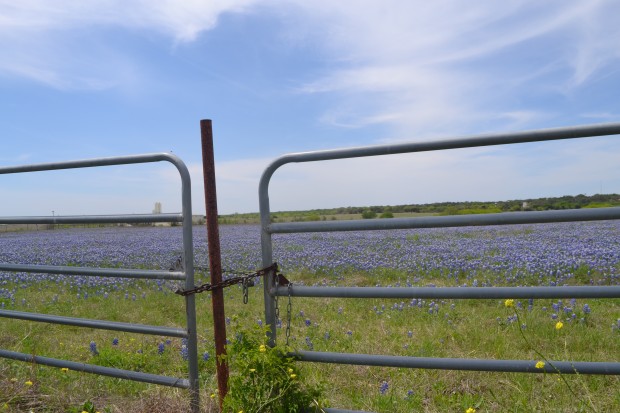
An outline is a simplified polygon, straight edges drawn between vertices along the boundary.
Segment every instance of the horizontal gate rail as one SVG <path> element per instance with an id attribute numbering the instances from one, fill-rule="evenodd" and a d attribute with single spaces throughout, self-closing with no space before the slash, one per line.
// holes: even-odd
<path id="1" fill-rule="evenodd" d="M 610 220 L 620 219 L 620 207 L 610 207 L 606 208 L 592 208 L 573 210 L 562 210 L 519 212 L 445 216 L 436 216 L 413 218 L 399 218 L 368 220 L 328 221 L 300 222 L 273 223 L 268 226 L 269 233 L 333 232 L 344 231 L 409 229 L 458 227 L 473 226 L 487 226 L 548 223 L 559 222 Z"/>
<path id="2" fill-rule="evenodd" d="M 620 123 L 609 123 L 592 125 L 473 136 L 444 140 L 360 147 L 286 154 L 276 159 L 266 167 L 260 179 L 258 191 L 261 222 L 261 245 L 263 266 L 267 266 L 274 262 L 273 253 L 272 234 L 348 231 L 406 229 L 550 223 L 558 222 L 610 220 L 620 219 L 620 208 L 610 208 L 531 212 L 511 212 L 503 213 L 431 217 L 341 221 L 271 223 L 269 196 L 269 185 L 271 178 L 277 169 L 287 164 L 454 149 L 596 137 L 620 134 Z M 268 278 L 264 284 L 265 319 L 270 328 L 269 344 L 275 346 L 277 326 L 275 300 L 277 296 L 360 298 L 431 298 L 486 299 L 515 298 L 620 298 L 620 286 L 502 287 L 413 287 L 409 288 L 375 287 L 336 287 L 276 286 L 275 280 Z M 510 372 L 620 375 L 620 362 L 577 362 L 551 361 L 542 369 L 535 369 L 536 361 L 433 358 L 428 358 L 301 351 L 290 354 L 301 361 L 395 367 Z M 336 413 L 348 410 L 329 409 Z"/>
<path id="3" fill-rule="evenodd" d="M 185 273 L 177 271 L 147 270 L 127 269 L 105 268 L 80 267 L 66 266 L 33 265 L 0 263 L 0 271 L 24 272 L 29 273 L 40 273 L 85 276 L 120 278 L 153 279 L 164 280 L 186 280 Z"/>
<path id="4" fill-rule="evenodd" d="M 103 268 L 0 263 L 0 271 L 120 278 L 141 279 L 172 280 L 184 281 L 184 289 L 194 288 L 193 244 L 191 198 L 191 183 L 188 169 L 181 159 L 169 153 L 149 154 L 125 156 L 7 167 L 0 167 L 0 175 L 7 174 L 146 163 L 165 161 L 173 164 L 179 173 L 181 180 L 182 214 L 134 214 L 75 216 L 0 217 L 0 224 L 66 224 L 157 223 L 166 222 L 183 224 L 183 254 L 182 259 L 183 269 L 171 271 L 115 268 Z M 82 327 L 183 338 L 187 340 L 189 379 L 176 378 L 81 363 L 0 349 L 0 357 L 114 377 L 155 384 L 190 389 L 190 409 L 194 413 L 199 411 L 199 389 L 195 297 L 190 295 L 185 297 L 186 317 L 186 328 L 157 326 L 80 318 L 7 310 L 0 310 L 0 317 Z"/>
<path id="5" fill-rule="evenodd" d="M 78 371 L 119 378 L 159 385 L 188 389 L 190 388 L 190 381 L 186 379 L 176 378 L 146 373 L 107 367 L 64 360 L 34 355 L 15 352 L 0 349 L 0 357 L 10 359 L 43 365 L 60 368 L 67 368 L 74 371 Z"/>
<path id="6" fill-rule="evenodd" d="M 389 367 L 474 371 L 503 372 L 532 373 L 583 374 L 610 375 L 620 375 L 620 362 L 592 362 L 548 361 L 543 368 L 536 368 L 537 361 L 525 360 L 503 360 L 448 358 L 434 358 L 378 355 L 324 352 L 301 351 L 290 354 L 301 361 L 327 363 L 357 365 Z"/>
<path id="7" fill-rule="evenodd" d="M 0 310 L 0 317 L 41 322 L 82 327 L 119 331 L 143 334 L 160 335 L 171 337 L 188 338 L 189 334 L 185 329 L 170 327 L 155 326 L 121 322 L 106 321 L 94 319 L 89 319 L 34 313 L 9 310 Z"/>
<path id="8" fill-rule="evenodd" d="M 399 298 L 448 299 L 521 299 L 562 298 L 620 298 L 620 286 L 568 286 L 546 287 L 327 287 L 297 286 L 293 285 L 289 287 L 279 287 L 274 291 L 274 295 L 281 296 L 347 298 L 378 298 L 395 299 Z"/>
<path id="9" fill-rule="evenodd" d="M 128 215 L 113 215 L 69 216 L 55 216 L 51 217 L 47 216 L 33 217 L 0 217 L 0 224 L 90 224 L 123 223 L 127 224 L 138 223 L 166 223 L 183 222 L 183 214 L 130 214 Z M 0 168 L 0 174 L 3 172 Z"/>

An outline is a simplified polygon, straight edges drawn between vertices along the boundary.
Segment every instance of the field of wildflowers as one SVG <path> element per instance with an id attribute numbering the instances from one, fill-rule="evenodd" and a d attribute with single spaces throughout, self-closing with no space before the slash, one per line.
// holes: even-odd
<path id="1" fill-rule="evenodd" d="M 286 276 L 293 282 L 314 285 L 400 286 L 613 285 L 620 283 L 620 222 L 594 222 L 496 227 L 274 235 L 274 256 Z M 526 300 L 509 302 L 490 300 L 369 300 L 293 298 L 290 345 L 297 349 L 415 356 L 545 360 L 620 361 L 620 302 L 616 300 Z M 306 364 L 300 366 L 299 374 L 326 387 L 325 397 L 333 407 L 378 411 L 479 411 L 620 411 L 620 381 L 617 377 L 556 375 L 434 371 Z M 172 292 L 179 286 L 175 282 L 118 280 L 102 278 L 0 272 L 0 308 L 169 326 L 183 326 L 183 301 Z M 132 227 L 0 233 L 0 262 L 84 266 L 168 269 L 181 253 L 181 228 Z M 185 376 L 187 351 L 181 340 L 0 319 L 0 348 L 173 376 Z M 132 399 L 168 401 L 185 397 L 179 391 L 0 359 L 0 411 L 65 411 L 90 399 L 112 411 L 124 411 Z M 260 268 L 260 231 L 256 225 L 221 226 L 222 267 L 239 272 Z M 216 386 L 209 296 L 203 294 L 197 299 L 204 411 L 215 411 L 210 396 Z M 229 325 L 228 337 L 234 337 L 235 326 L 262 325 L 262 288 L 251 288 L 249 305 L 242 305 L 240 289 L 234 287 L 226 291 L 227 315 L 237 321 Z M 194 227 L 196 266 L 207 266 L 206 230 L 202 227 Z M 207 282 L 206 274 L 198 274 L 197 283 Z M 156 411 L 151 404 L 143 411 Z"/>

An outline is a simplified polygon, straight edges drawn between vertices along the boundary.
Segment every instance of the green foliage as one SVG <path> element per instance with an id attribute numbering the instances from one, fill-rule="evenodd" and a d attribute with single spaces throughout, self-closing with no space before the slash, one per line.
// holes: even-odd
<path id="1" fill-rule="evenodd" d="M 316 412 L 322 412 L 320 398 L 321 390 L 304 383 L 303 376 L 295 364 L 293 358 L 287 356 L 287 352 L 284 348 L 277 346 L 272 348 L 267 345 L 266 338 L 267 329 L 256 326 L 253 331 L 244 331 L 237 333 L 236 339 L 228 347 L 226 356 L 231 372 L 229 379 L 229 390 L 224 400 L 224 412 L 238 412 L 251 413 L 268 412 L 273 413 Z"/>
<path id="2" fill-rule="evenodd" d="M 369 209 L 362 212 L 362 218 L 365 219 L 373 219 L 377 217 L 377 213 Z"/>
<path id="3" fill-rule="evenodd" d="M 97 409 L 95 405 L 92 401 L 88 400 L 89 401 L 84 402 L 84 404 L 78 407 L 71 408 L 67 411 L 70 413 L 85 413 L 83 412 L 90 413 L 106 413 L 110 412 L 110 408 L 106 408 L 102 410 Z"/>
<path id="4" fill-rule="evenodd" d="M 394 216 L 392 212 L 390 211 L 384 211 L 380 216 L 380 218 L 393 218 Z"/>

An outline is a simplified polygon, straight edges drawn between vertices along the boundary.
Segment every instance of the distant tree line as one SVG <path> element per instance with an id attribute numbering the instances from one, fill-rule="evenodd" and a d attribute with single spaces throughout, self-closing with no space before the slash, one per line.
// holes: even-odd
<path id="1" fill-rule="evenodd" d="M 620 206 L 620 194 L 600 194 L 588 196 L 582 195 L 557 197 L 488 202 L 443 202 L 424 204 L 410 204 L 386 206 L 355 206 L 299 211 L 279 211 L 271 214 L 271 222 L 290 222 L 349 219 L 345 216 L 360 216 L 365 219 L 384 218 L 391 218 L 398 214 L 412 214 L 449 215 L 494 213 L 518 211 L 535 211 L 609 207 Z M 261 220 L 258 212 L 240 214 L 220 215 L 219 220 L 220 224 L 256 224 Z"/>
<path id="2" fill-rule="evenodd" d="M 391 214 L 398 213 L 420 213 L 452 215 L 462 213 L 481 213 L 504 212 L 528 210 L 535 211 L 605 207 L 620 206 L 620 194 L 600 194 L 588 196 L 581 194 L 574 196 L 567 195 L 562 197 L 529 199 L 489 202 L 444 202 L 425 204 L 411 204 L 382 206 L 338 207 L 340 208 L 312 210 L 307 212 L 316 215 L 366 214 L 369 218 L 374 213 L 376 217 L 387 212 Z"/>

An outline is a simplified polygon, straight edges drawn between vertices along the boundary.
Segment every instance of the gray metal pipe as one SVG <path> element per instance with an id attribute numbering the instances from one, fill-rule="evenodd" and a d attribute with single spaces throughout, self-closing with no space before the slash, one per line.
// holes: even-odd
<path id="1" fill-rule="evenodd" d="M 44 163 L 4 167 L 0 167 L 0 174 L 7 174 L 45 171 L 95 167 L 106 166 L 121 165 L 167 161 L 175 165 L 178 169 L 180 165 L 184 165 L 180 158 L 171 153 L 153 153 L 147 154 L 121 156 L 98 158 L 79 160 Z"/>
<path id="2" fill-rule="evenodd" d="M 576 298 L 620 298 L 620 286 L 592 286 L 524 287 L 408 287 L 310 287 L 293 285 L 290 289 L 290 295 L 297 297 L 363 298 L 407 299 L 412 298 L 437 299 L 504 299 Z M 273 292 L 278 296 L 289 296 L 289 287 L 279 287 Z"/>
<path id="3" fill-rule="evenodd" d="M 357 365 L 408 368 L 497 372 L 581 374 L 612 375 L 620 375 L 620 362 L 586 362 L 548 361 L 543 368 L 535 368 L 537 361 L 523 360 L 462 359 L 458 358 L 437 358 L 394 356 L 345 353 L 298 351 L 289 355 L 301 361 L 312 362 Z"/>
<path id="4" fill-rule="evenodd" d="M 38 265 L 13 264 L 0 263 L 0 271 L 57 274 L 83 276 L 89 276 L 119 278 L 151 279 L 168 280 L 186 280 L 185 273 L 176 271 L 149 270 L 127 269 L 105 268 L 78 267 L 62 266 Z"/>
<path id="5" fill-rule="evenodd" d="M 341 231 L 376 230 L 411 229 L 451 227 L 508 225 L 584 221 L 610 220 L 620 219 L 620 207 L 612 207 L 608 208 L 594 208 L 570 210 L 560 210 L 482 214 L 443 216 L 434 216 L 414 218 L 403 218 L 337 221 L 293 222 L 268 224 L 267 229 L 270 233 L 332 232 Z"/>
<path id="6" fill-rule="evenodd" d="M 178 222 L 182 222 L 183 218 L 182 214 L 125 214 L 123 215 L 111 215 L 57 216 L 19 217 L 0 217 L 0 224 L 104 224 L 123 223 L 127 224 L 138 223 L 158 223 L 162 222 L 167 223 Z"/>
<path id="7" fill-rule="evenodd" d="M 146 373 L 87 364 L 40 356 L 16 352 L 0 349 L 0 358 L 4 358 L 26 362 L 60 368 L 67 368 L 71 370 L 95 374 L 141 382 L 185 389 L 189 388 L 189 383 L 187 379 L 169 377 Z"/>
<path id="8" fill-rule="evenodd" d="M 7 310 L 0 310 L 0 317 L 49 323 L 108 330 L 120 331 L 153 335 L 161 335 L 171 337 L 187 338 L 189 333 L 185 330 L 180 328 L 156 326 L 139 324 L 90 319 L 35 313 Z"/>

